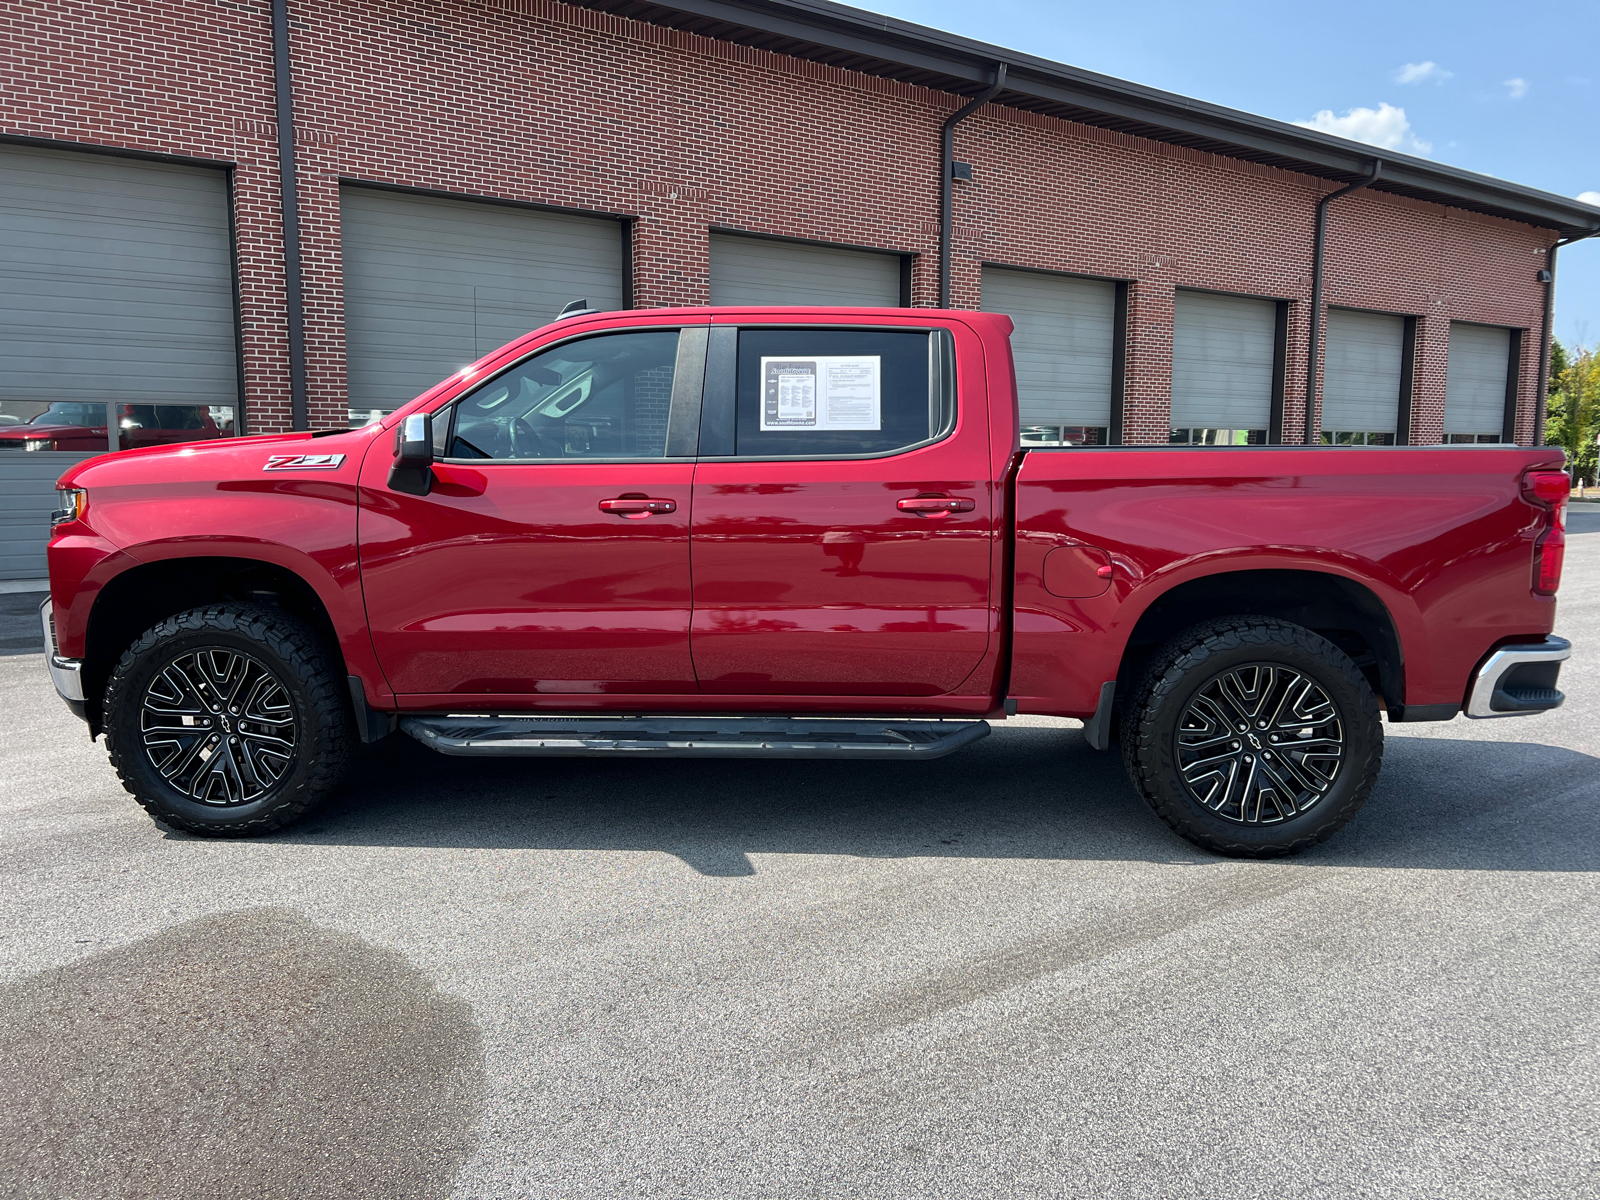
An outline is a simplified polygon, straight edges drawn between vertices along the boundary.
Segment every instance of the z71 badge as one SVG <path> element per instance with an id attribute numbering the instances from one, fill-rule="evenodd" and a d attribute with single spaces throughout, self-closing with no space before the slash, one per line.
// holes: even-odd
<path id="1" fill-rule="evenodd" d="M 338 469 L 347 457 L 343 454 L 282 454 L 270 456 L 262 470 L 327 469 Z"/>

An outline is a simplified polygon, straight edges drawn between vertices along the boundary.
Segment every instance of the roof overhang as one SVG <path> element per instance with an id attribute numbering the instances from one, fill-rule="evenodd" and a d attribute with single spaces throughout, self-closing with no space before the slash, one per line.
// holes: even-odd
<path id="1" fill-rule="evenodd" d="M 1569 236 L 1600 232 L 1600 209 L 1568 198 L 1155 89 L 824 0 L 568 0 L 580 6 L 860 72 L 969 96 L 985 90 L 998 63 L 1007 65 L 1007 84 L 995 103 L 1345 183 L 1366 177 L 1375 157 L 1384 161 L 1377 189 L 1548 228 Z"/>

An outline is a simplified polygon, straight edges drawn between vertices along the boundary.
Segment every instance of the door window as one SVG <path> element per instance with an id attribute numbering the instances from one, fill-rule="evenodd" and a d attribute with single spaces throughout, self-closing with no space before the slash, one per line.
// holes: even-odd
<path id="1" fill-rule="evenodd" d="M 454 459 L 551 460 L 653 459 L 665 457 L 679 335 L 677 330 L 651 330 L 599 335 L 554 346 L 523 361 L 477 388 L 453 405 L 446 457 Z"/>
<path id="2" fill-rule="evenodd" d="M 943 437 L 954 424 L 953 358 L 948 335 L 941 331 L 912 330 L 746 329 L 739 333 L 737 370 L 735 455 L 743 458 L 873 456 L 890 454 Z"/>

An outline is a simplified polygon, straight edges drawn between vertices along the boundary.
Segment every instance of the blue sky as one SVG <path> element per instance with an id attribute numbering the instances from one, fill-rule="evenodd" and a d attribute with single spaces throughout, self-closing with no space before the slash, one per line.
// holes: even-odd
<path id="1" fill-rule="evenodd" d="M 1071 5 L 1039 0 L 987 0 L 977 5 L 949 0 L 853 0 L 861 7 L 1089 69 L 1282 120 L 1315 123 L 1324 129 L 1569 197 L 1600 191 L 1600 2 L 1494 4 L 1465 0 L 1449 3 L 1346 3 L 1335 9 L 1281 3 L 1106 3 Z M 1555 333 L 1564 341 L 1600 342 L 1600 236 L 1561 251 Z"/>

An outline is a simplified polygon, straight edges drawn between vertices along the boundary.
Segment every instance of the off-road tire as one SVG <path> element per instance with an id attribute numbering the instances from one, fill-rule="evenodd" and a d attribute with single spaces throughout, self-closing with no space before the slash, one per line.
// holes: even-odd
<path id="1" fill-rule="evenodd" d="M 1345 652 L 1316 633 L 1283 620 L 1258 617 L 1230 617 L 1203 622 L 1172 639 L 1152 658 L 1125 712 L 1121 729 L 1121 747 L 1127 774 L 1151 808 L 1181 836 L 1203 848 L 1232 857 L 1265 858 L 1297 853 L 1324 841 L 1348 823 L 1362 807 L 1376 782 L 1382 762 L 1383 733 L 1377 700 L 1368 682 Z M 1322 797 L 1293 815 L 1263 825 L 1219 815 L 1197 799 L 1179 770 L 1179 723 L 1195 698 L 1229 671 L 1259 664 L 1288 668 L 1312 680 L 1337 707 L 1344 740 L 1343 759 Z"/>
<path id="2" fill-rule="evenodd" d="M 205 837 L 243 837 L 275 832 L 304 816 L 337 788 L 346 772 L 355 740 L 349 699 L 323 638 L 300 619 L 268 605 L 215 604 L 176 614 L 148 630 L 125 651 L 108 681 L 104 701 L 106 748 L 124 786 L 155 820 L 171 828 Z M 248 655 L 281 682 L 293 712 L 294 748 L 287 768 L 262 794 L 237 804 L 204 804 L 166 780 L 145 749 L 141 720 L 146 695 L 156 677 L 178 659 L 208 649 Z"/>

